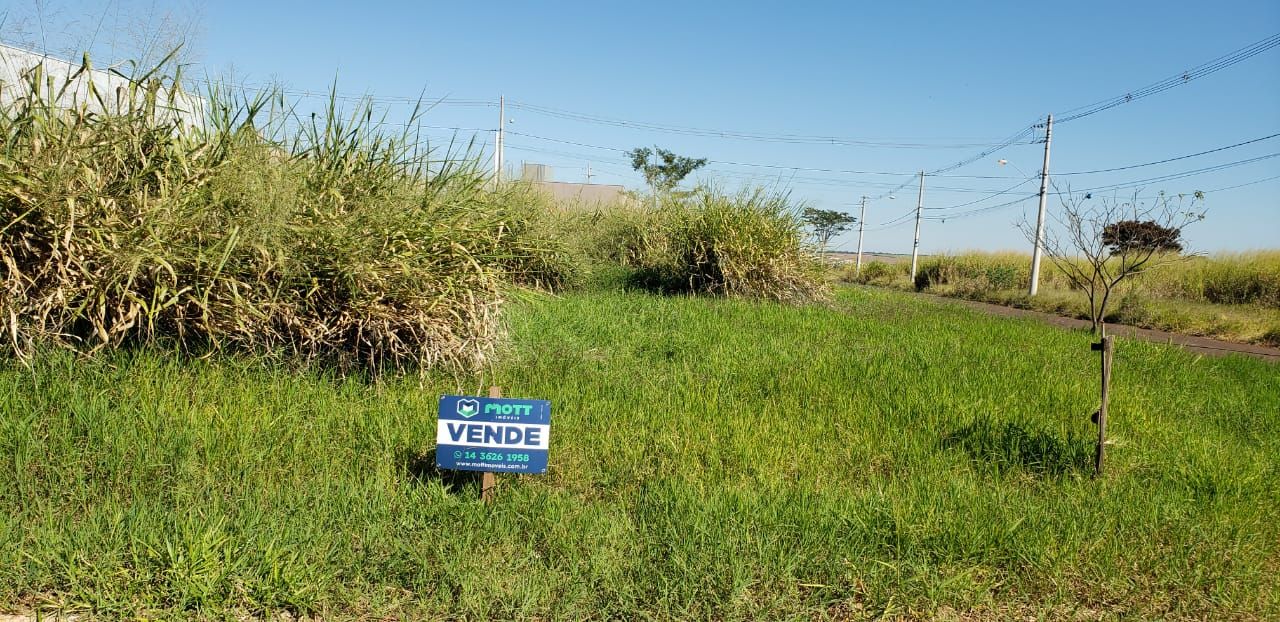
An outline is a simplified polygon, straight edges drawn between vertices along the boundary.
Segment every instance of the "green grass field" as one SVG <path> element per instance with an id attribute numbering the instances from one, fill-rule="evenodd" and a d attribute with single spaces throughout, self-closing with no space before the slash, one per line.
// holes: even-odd
<path id="1" fill-rule="evenodd" d="M 38 356 L 31 371 L 9 361 L 0 377 L 0 612 L 81 611 L 99 617 L 222 618 L 293 610 L 330 619 L 383 617 L 474 619 L 815 619 L 910 618 L 995 619 L 1275 619 L 1280 609 L 1280 367 L 1258 360 L 1201 358 L 1167 346 L 1120 340 L 1116 355 L 1108 471 L 1099 481 L 1089 477 L 1098 364 L 1087 334 L 985 315 L 887 290 L 843 289 L 829 308 L 601 291 L 525 299 L 508 310 L 510 343 L 497 368 L 480 376 L 370 381 L 291 371 L 246 359 L 191 360 L 152 352 L 117 352 L 86 360 L 59 353 Z M 480 392 L 493 383 L 509 394 L 553 400 L 552 466 L 548 476 L 502 476 L 496 504 L 480 504 L 476 481 L 442 475 L 431 467 L 436 400 L 442 392 Z"/>

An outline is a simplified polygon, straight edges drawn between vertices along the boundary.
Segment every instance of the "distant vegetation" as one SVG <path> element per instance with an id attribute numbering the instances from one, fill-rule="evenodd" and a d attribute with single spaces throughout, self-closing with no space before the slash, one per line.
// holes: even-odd
<path id="1" fill-rule="evenodd" d="M 805 207 L 802 213 L 802 220 L 811 230 L 820 248 L 825 249 L 831 238 L 850 229 L 857 219 L 848 214 L 835 210 L 828 210 L 809 207 Z"/>
<path id="2" fill-rule="evenodd" d="M 335 96 L 319 115 L 296 116 L 280 90 L 251 93 L 212 87 L 206 95 L 207 112 L 194 129 L 166 111 L 180 92 L 176 78 L 156 74 L 134 84 L 120 109 L 54 107 L 63 85 L 48 85 L 33 71 L 25 84 L 3 84 L 11 103 L 0 110 L 0 323 L 4 350 L 23 357 L 48 344 L 89 352 L 134 345 L 160 345 L 198 354 L 214 351 L 247 352 L 334 364 L 343 369 L 476 368 L 488 362 L 502 336 L 501 308 L 513 286 L 563 290 L 614 268 L 636 271 L 632 283 L 653 289 L 801 302 L 823 296 L 823 283 L 788 200 L 758 192 L 730 196 L 708 189 L 662 194 L 659 208 L 571 218 L 525 184 L 495 184 L 469 146 L 442 152 L 422 149 L 410 129 L 389 133 L 368 101 L 343 112 Z M 658 150 L 664 160 L 651 172 L 664 191 L 701 163 Z"/>
<path id="3" fill-rule="evenodd" d="M 632 169 L 642 174 L 652 191 L 658 194 L 670 193 L 678 184 L 694 171 L 706 165 L 708 159 L 683 156 L 656 146 L 652 149 L 646 147 L 636 148 L 626 154 L 632 161 Z"/>
<path id="4" fill-rule="evenodd" d="M 1280 345 L 1280 251 L 1257 251 L 1240 253 L 1224 253 L 1165 264 L 1137 275 L 1119 288 L 1119 299 L 1107 316 L 1107 321 L 1263 344 Z M 907 264 L 875 262 L 865 263 L 860 275 L 855 275 L 852 266 L 842 267 L 842 279 L 850 282 L 914 289 L 945 295 L 1049 311 L 1087 318 L 1087 300 L 1051 262 L 1042 263 L 1040 293 L 1035 297 L 1026 296 L 1031 257 L 1017 253 L 970 253 L 923 258 L 914 284 L 909 282 Z"/>

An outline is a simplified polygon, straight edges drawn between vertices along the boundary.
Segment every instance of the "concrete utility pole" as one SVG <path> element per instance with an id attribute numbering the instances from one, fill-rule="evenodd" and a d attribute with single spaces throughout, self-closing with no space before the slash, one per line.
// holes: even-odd
<path id="1" fill-rule="evenodd" d="M 591 165 L 588 161 L 586 168 L 586 184 L 590 185 L 593 175 L 591 171 Z"/>
<path id="2" fill-rule="evenodd" d="M 1040 187 L 1038 215 L 1030 278 L 1029 295 L 1034 297 L 1037 293 L 1044 235 L 1044 223 L 1046 210 L 1052 124 L 1053 119 L 1050 113 L 1046 122 L 1045 145 Z"/>
<path id="3" fill-rule="evenodd" d="M 925 174 L 922 169 L 919 174 L 920 176 L 918 200 L 916 217 L 914 242 L 912 255 L 911 272 L 911 279 L 914 284 L 917 271 L 918 261 L 918 252 L 920 241 L 920 236 L 924 188 L 924 180 Z"/>
<path id="4" fill-rule="evenodd" d="M 505 114 L 505 106 L 504 97 L 500 95 L 499 104 L 499 123 L 496 135 L 495 144 L 494 166 L 495 170 L 494 173 L 496 181 L 501 182 L 503 175 L 503 169 Z"/>
<path id="5" fill-rule="evenodd" d="M 857 256 L 855 266 L 855 274 L 860 274 L 860 270 L 862 262 L 863 246 L 863 235 L 864 231 L 867 196 L 863 195 L 861 198 L 861 207 L 859 221 L 859 231 Z"/>

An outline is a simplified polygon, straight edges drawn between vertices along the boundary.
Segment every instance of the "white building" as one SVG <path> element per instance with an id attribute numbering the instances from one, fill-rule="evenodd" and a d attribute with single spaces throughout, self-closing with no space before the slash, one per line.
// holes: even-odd
<path id="1" fill-rule="evenodd" d="M 551 167 L 544 164 L 522 163 L 521 179 L 548 194 L 562 205 L 586 208 L 594 208 L 631 201 L 622 185 L 559 182 L 552 180 Z"/>
<path id="2" fill-rule="evenodd" d="M 74 63 L 36 52 L 0 43 L 0 107 L 6 107 L 30 94 L 32 72 L 39 66 L 41 72 L 40 95 L 61 108 L 74 109 L 82 106 L 90 112 L 121 109 L 127 105 L 131 91 L 136 98 L 142 94 L 140 90 L 130 88 L 132 82 L 129 78 L 114 72 L 96 68 L 81 73 L 82 63 Z M 157 95 L 157 106 L 165 111 L 161 114 L 174 114 L 187 126 L 200 126 L 204 118 L 203 99 L 180 91 L 171 96 L 168 90 L 162 88 Z M 91 85 L 97 96 L 90 90 Z"/>

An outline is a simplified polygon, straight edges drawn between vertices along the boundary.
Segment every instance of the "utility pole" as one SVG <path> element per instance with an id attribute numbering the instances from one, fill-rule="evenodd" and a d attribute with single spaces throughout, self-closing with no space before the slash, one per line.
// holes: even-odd
<path id="1" fill-rule="evenodd" d="M 920 176 L 918 200 L 916 216 L 914 244 L 913 247 L 911 269 L 911 278 L 914 284 L 917 271 L 918 261 L 918 252 L 920 241 L 920 236 L 923 201 L 925 172 L 922 169 L 919 174 Z"/>
<path id="2" fill-rule="evenodd" d="M 1035 242 L 1032 261 L 1029 291 L 1029 295 L 1034 297 L 1037 293 L 1044 235 L 1044 223 L 1046 210 L 1052 124 L 1053 118 L 1049 113 L 1046 124 L 1045 143 L 1039 198 L 1039 204 Z"/>
<path id="3" fill-rule="evenodd" d="M 495 139 L 494 172 L 496 182 L 502 182 L 504 161 L 503 160 L 504 142 L 505 114 L 505 104 L 504 97 L 500 95 L 499 104 L 499 123 Z"/>
<path id="4" fill-rule="evenodd" d="M 867 196 L 863 195 L 861 198 L 861 208 L 859 220 L 859 231 L 857 256 L 855 266 L 855 275 L 860 274 L 860 270 L 862 262 L 863 240 L 863 236 L 865 221 L 865 213 L 867 200 Z"/>
<path id="5" fill-rule="evenodd" d="M 591 170 L 591 165 L 588 161 L 586 168 L 586 184 L 591 185 L 591 180 L 593 176 Z"/>

